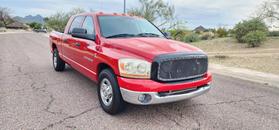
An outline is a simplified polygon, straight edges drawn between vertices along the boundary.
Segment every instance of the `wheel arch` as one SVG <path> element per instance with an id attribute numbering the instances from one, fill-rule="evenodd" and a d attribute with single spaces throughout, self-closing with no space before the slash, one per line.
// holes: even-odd
<path id="1" fill-rule="evenodd" d="M 55 51 L 54 50 L 54 49 L 58 49 L 55 43 L 52 43 L 51 46 L 51 52 Z"/>
<path id="2" fill-rule="evenodd" d="M 102 70 L 107 69 L 111 69 L 115 75 L 115 72 L 113 68 L 113 66 L 112 68 L 109 64 L 102 62 L 98 64 L 97 67 L 97 78 L 98 78 L 100 73 L 101 73 Z"/>

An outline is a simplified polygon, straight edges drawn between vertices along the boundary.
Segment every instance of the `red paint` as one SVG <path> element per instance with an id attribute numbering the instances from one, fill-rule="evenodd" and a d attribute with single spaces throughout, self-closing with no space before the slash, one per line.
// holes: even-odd
<path id="1" fill-rule="evenodd" d="M 162 38 L 153 38 L 149 37 L 143 38 L 119 38 L 107 39 L 101 36 L 99 25 L 97 17 L 103 15 L 115 15 L 124 16 L 121 14 L 109 14 L 99 13 L 95 14 L 91 13 L 85 13 L 71 17 L 66 27 L 64 33 L 59 33 L 55 32 L 51 33 L 50 38 L 50 43 L 51 47 L 55 45 L 60 53 L 61 58 L 67 63 L 77 70 L 85 75 L 94 81 L 98 82 L 98 67 L 101 63 L 106 64 L 112 68 L 117 77 L 120 86 L 127 89 L 137 91 L 151 91 L 156 92 L 182 89 L 194 87 L 204 85 L 212 81 L 212 77 L 210 73 L 206 74 L 203 79 L 197 81 L 173 84 L 165 83 L 160 83 L 152 80 L 138 79 L 134 79 L 124 78 L 119 76 L 118 63 L 118 59 L 123 58 L 134 58 L 143 59 L 147 61 L 152 62 L 153 58 L 159 54 L 172 53 L 183 51 L 192 52 L 201 50 L 191 45 L 176 41 L 168 39 Z M 87 40 L 73 37 L 67 33 L 71 24 L 75 16 L 89 16 L 93 17 L 94 24 L 96 36 L 95 41 Z M 76 41 L 80 43 L 79 47 L 75 46 Z M 125 15 L 125 17 L 133 17 L 131 16 Z M 88 60 L 88 58 L 94 60 L 92 61 Z"/>
<path id="2" fill-rule="evenodd" d="M 119 77 L 118 76 L 118 80 L 119 86 L 120 86 L 126 89 L 134 91 L 145 92 L 161 92 L 168 91 L 181 90 L 194 87 L 201 86 L 202 86 L 211 82 L 212 78 L 212 77 L 211 73 L 207 73 L 201 80 L 199 80 L 192 82 L 173 83 L 160 83 L 152 80 L 136 79 L 130 79 Z"/>

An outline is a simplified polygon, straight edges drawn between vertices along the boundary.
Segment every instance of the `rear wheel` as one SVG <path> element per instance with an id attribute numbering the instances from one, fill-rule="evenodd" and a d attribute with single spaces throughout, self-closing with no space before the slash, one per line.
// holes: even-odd
<path id="1" fill-rule="evenodd" d="M 53 66 L 56 71 L 63 71 L 65 68 L 65 62 L 60 58 L 58 50 L 55 48 L 53 52 Z"/>
<path id="2" fill-rule="evenodd" d="M 116 114 L 124 110 L 125 106 L 125 102 L 123 101 L 119 87 L 115 75 L 111 69 L 105 69 L 100 73 L 99 78 L 98 91 L 98 95 L 99 101 L 103 110 L 108 113 L 114 115 L 112 114 Z"/>

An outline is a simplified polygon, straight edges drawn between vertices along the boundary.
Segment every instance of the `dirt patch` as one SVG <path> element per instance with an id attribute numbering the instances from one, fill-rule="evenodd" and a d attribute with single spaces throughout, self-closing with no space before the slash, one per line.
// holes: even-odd
<path id="1" fill-rule="evenodd" d="M 279 74 L 279 37 L 271 37 L 273 38 L 268 38 L 268 39 L 264 44 L 259 47 L 255 48 L 247 48 L 247 45 L 242 43 L 237 43 L 237 41 L 233 38 L 222 38 L 198 42 L 191 44 L 205 51 L 209 56 L 209 62 L 212 63 L 219 64 L 227 66 L 235 67 L 244 68 L 265 72 L 276 74 Z"/>
<path id="2" fill-rule="evenodd" d="M 265 56 L 247 57 L 243 56 L 239 57 L 237 56 L 226 58 L 222 58 L 210 57 L 209 60 L 210 63 L 221 64 L 227 66 L 237 67 L 241 68 L 245 68 L 259 71 L 264 72 L 270 73 L 277 74 L 279 75 L 279 55 L 274 55 L 270 56 Z"/>

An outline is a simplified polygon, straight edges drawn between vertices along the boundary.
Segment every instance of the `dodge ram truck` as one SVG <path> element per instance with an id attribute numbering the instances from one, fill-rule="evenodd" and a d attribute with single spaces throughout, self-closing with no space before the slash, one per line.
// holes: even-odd
<path id="1" fill-rule="evenodd" d="M 106 14 L 101 12 L 99 13 L 83 13 L 71 17 L 68 22 L 63 33 L 57 32 L 52 32 L 49 39 L 52 55 L 53 66 L 55 71 L 63 71 L 66 64 L 72 67 L 96 83 L 97 87 L 99 101 L 103 110 L 109 114 L 116 114 L 124 110 L 126 103 L 141 105 L 146 105 L 166 103 L 189 99 L 203 94 L 209 91 L 211 87 L 212 75 L 208 70 L 208 57 L 203 51 L 191 45 L 179 41 L 171 40 L 169 34 L 161 31 L 152 23 L 145 19 L 140 17 L 123 14 Z"/>

